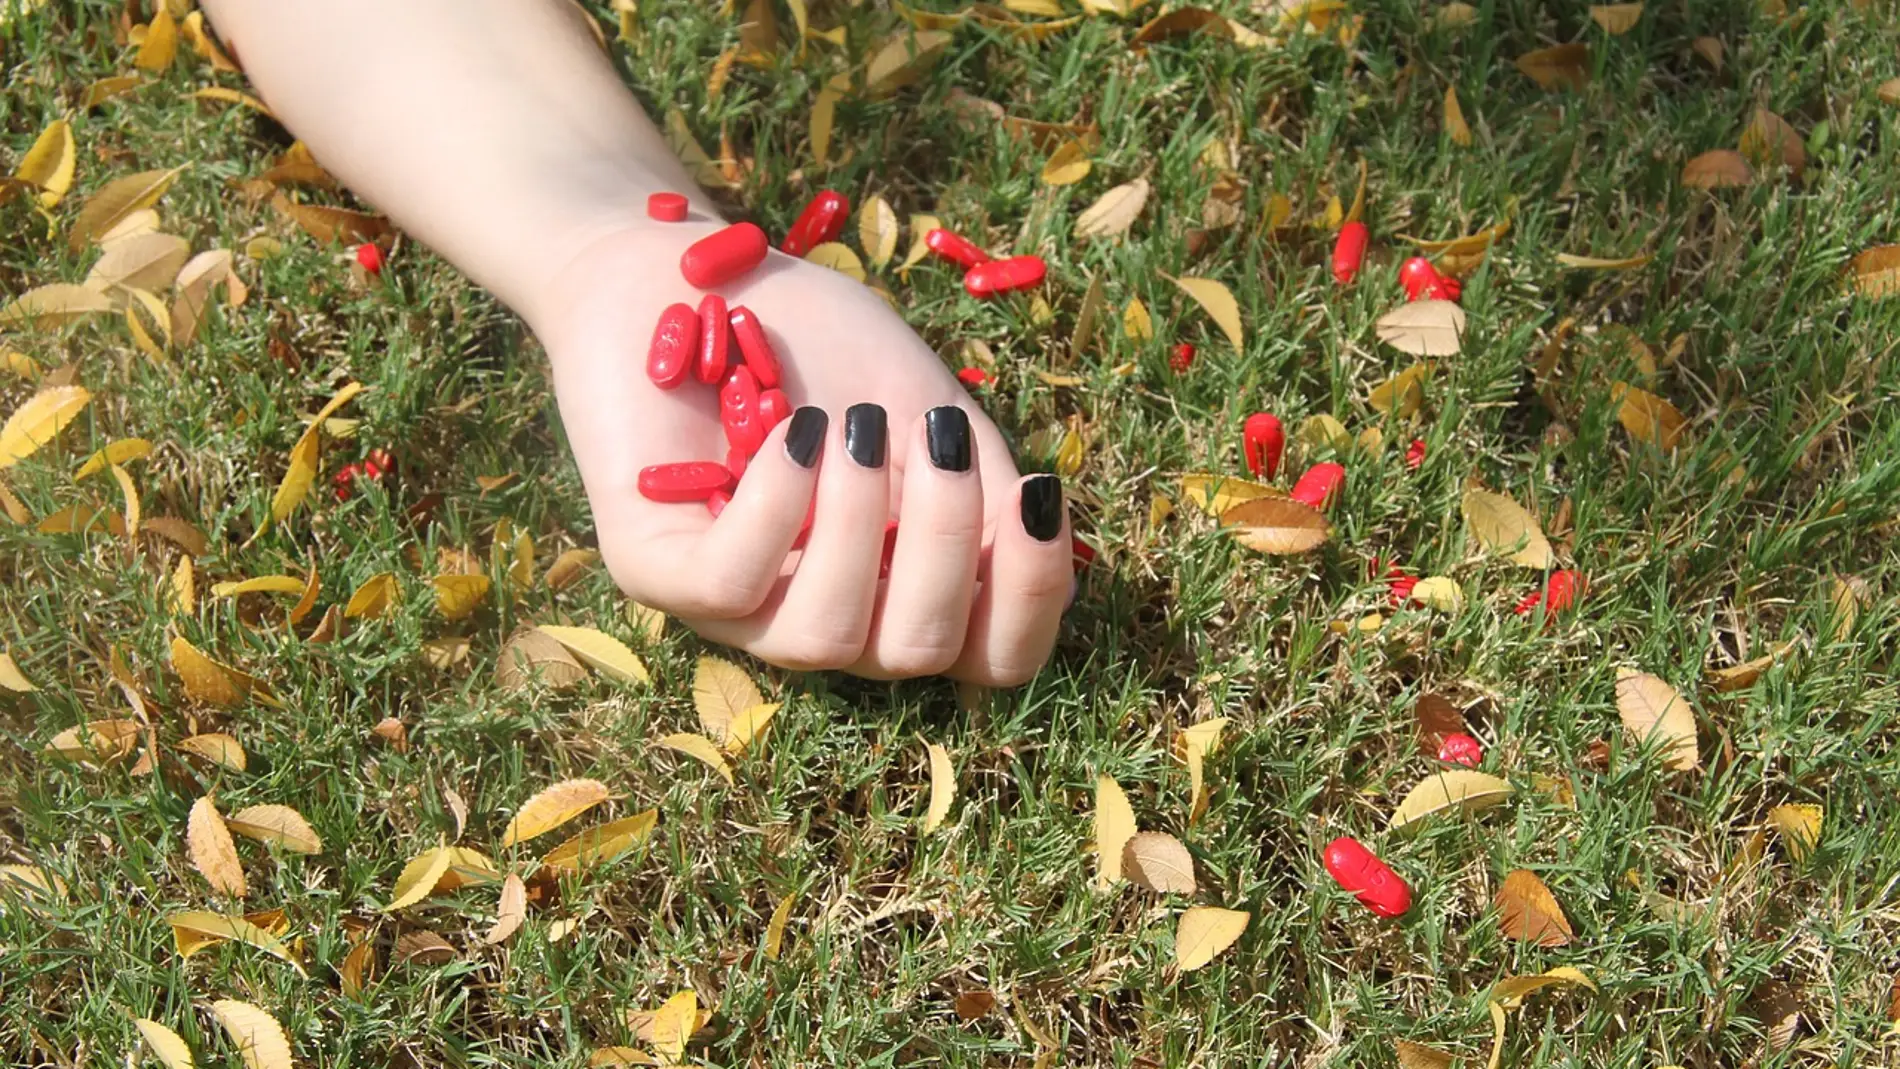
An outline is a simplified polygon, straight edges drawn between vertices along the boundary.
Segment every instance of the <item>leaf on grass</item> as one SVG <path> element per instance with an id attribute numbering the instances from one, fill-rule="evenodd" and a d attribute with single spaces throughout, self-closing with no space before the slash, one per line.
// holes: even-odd
<path id="1" fill-rule="evenodd" d="M 291 1069 L 293 1062 L 288 1038 L 279 1022 L 263 1009 L 249 1003 L 232 999 L 222 999 L 211 1004 L 211 1012 L 238 1049 L 247 1069 Z"/>
<path id="2" fill-rule="evenodd" d="M 1235 33 L 1228 19 L 1216 12 L 1200 7 L 1182 7 L 1167 12 L 1142 25 L 1129 42 L 1138 50 L 1149 44 L 1199 33 L 1232 39 Z"/>
<path id="3" fill-rule="evenodd" d="M 1187 910 L 1180 915 L 1175 938 L 1175 964 L 1181 972 L 1193 971 L 1205 966 L 1239 939 L 1250 921 L 1250 913 L 1216 907 L 1198 906 Z"/>
<path id="4" fill-rule="evenodd" d="M 375 944 L 372 939 L 364 937 L 346 954 L 338 971 L 341 991 L 347 997 L 353 999 L 360 998 L 366 984 L 373 975 L 376 961 Z"/>
<path id="5" fill-rule="evenodd" d="M 173 283 L 176 293 L 170 315 L 170 328 L 178 345 L 188 345 L 194 340 L 201 325 L 204 311 L 209 305 L 212 291 L 222 284 L 225 289 L 227 307 L 241 307 L 248 298 L 249 290 L 236 273 L 233 254 L 230 249 L 208 249 L 194 256 L 180 269 Z"/>
<path id="6" fill-rule="evenodd" d="M 1753 173 L 1746 159 L 1737 150 L 1715 149 L 1701 154 L 1689 160 L 1683 167 L 1680 180 L 1683 185 L 1695 188 L 1710 189 L 1730 188 L 1745 186 L 1753 180 Z"/>
<path id="7" fill-rule="evenodd" d="M 1768 812 L 1767 821 L 1783 838 L 1789 855 L 1796 862 L 1803 862 L 1818 844 L 1821 836 L 1824 818 L 1824 808 L 1818 805 L 1789 803 L 1775 806 Z"/>
<path id="8" fill-rule="evenodd" d="M 1424 1045 L 1403 1040 L 1395 1040 L 1393 1044 L 1400 1069 L 1451 1069 L 1456 1065 L 1457 1059 L 1449 1053 Z"/>
<path id="9" fill-rule="evenodd" d="M 321 408 L 291 450 L 285 474 L 273 496 L 270 506 L 270 521 L 281 523 L 300 507 L 307 497 L 316 477 L 320 458 L 321 432 L 325 420 L 362 391 L 362 384 L 354 381 L 348 383 Z M 262 535 L 270 524 L 266 523 L 252 537 L 253 541 Z"/>
<path id="10" fill-rule="evenodd" d="M 562 552 L 549 567 L 543 577 L 544 582 L 549 589 L 557 592 L 565 589 L 577 582 L 586 570 L 599 560 L 598 550 L 575 548 Z"/>
<path id="11" fill-rule="evenodd" d="M 399 873 L 392 894 L 392 899 L 384 908 L 384 912 L 392 912 L 406 908 L 422 901 L 431 895 L 456 859 L 453 847 L 439 845 L 412 858 Z"/>
<path id="12" fill-rule="evenodd" d="M 398 599 L 399 589 L 394 574 L 385 572 L 373 576 L 361 583 L 352 594 L 344 610 L 345 617 L 374 619 L 384 615 Z"/>
<path id="13" fill-rule="evenodd" d="M 1786 166 L 1798 180 L 1804 172 L 1807 162 L 1804 140 L 1786 120 L 1763 108 L 1757 107 L 1748 126 L 1741 137 L 1738 145 L 1740 152 L 1757 166 L 1770 169 Z"/>
<path id="14" fill-rule="evenodd" d="M 219 583 L 214 585 L 211 592 L 216 597 L 234 597 L 254 593 L 271 593 L 289 595 L 300 595 L 304 587 L 304 580 L 289 575 L 273 575 Z"/>
<path id="15" fill-rule="evenodd" d="M 172 64 L 176 57 L 178 41 L 177 24 L 169 9 L 161 5 L 145 29 L 144 38 L 134 59 L 134 66 L 150 73 L 164 73 Z"/>
<path id="16" fill-rule="evenodd" d="M 1626 668 L 1619 668 L 1615 688 L 1618 709 L 1624 728 L 1638 744 L 1647 744 L 1654 735 L 1659 743 L 1665 767 L 1678 771 L 1691 771 L 1699 766 L 1694 714 L 1691 707 L 1675 688 L 1656 676 Z"/>
<path id="17" fill-rule="evenodd" d="M 273 934 L 245 918 L 203 911 L 187 911 L 168 916 L 165 921 L 172 928 L 175 949 L 181 957 L 188 958 L 204 948 L 228 941 L 236 941 L 260 950 L 289 963 L 302 974 L 303 968 L 286 946 Z"/>
<path id="18" fill-rule="evenodd" d="M 175 636 L 170 644 L 170 664 L 179 675 L 186 695 L 194 700 L 226 708 L 238 707 L 255 687 L 256 682 L 247 675 L 207 656 L 181 636 Z"/>
<path id="19" fill-rule="evenodd" d="M 75 472 L 73 477 L 74 481 L 79 481 L 112 465 L 120 465 L 149 456 L 154 444 L 144 439 L 133 438 L 116 440 L 89 456 Z"/>
<path id="20" fill-rule="evenodd" d="M 90 402 L 91 394 L 85 388 L 77 386 L 57 386 L 39 391 L 20 405 L 0 429 L 0 469 L 4 469 L 31 455 L 52 440 L 82 412 Z"/>
<path id="21" fill-rule="evenodd" d="M 1582 970 L 1569 966 L 1558 966 L 1536 975 L 1507 977 L 1496 984 L 1490 994 L 1491 1000 L 1509 1011 L 1520 1007 L 1527 996 L 1546 987 L 1565 985 L 1583 986 L 1593 991 L 1597 990 L 1595 983 Z"/>
<path id="22" fill-rule="evenodd" d="M 89 272 L 82 284 L 106 294 L 118 286 L 156 291 L 169 287 L 191 255 L 189 243 L 179 236 L 162 233 L 148 233 L 111 243 Z"/>
<path id="23" fill-rule="evenodd" d="M 843 243 L 834 241 L 819 244 L 806 253 L 804 259 L 817 265 L 829 268 L 863 283 L 867 276 L 862 262 L 856 253 Z"/>
<path id="24" fill-rule="evenodd" d="M 294 202 L 280 191 L 271 201 L 279 213 L 294 223 L 321 245 L 375 243 L 388 236 L 391 228 L 387 219 L 377 215 L 340 208 Z"/>
<path id="25" fill-rule="evenodd" d="M 700 1024 L 700 1013 L 695 992 L 688 988 L 677 993 L 665 1001 L 653 1014 L 645 1037 L 668 1066 L 682 1062 L 687 1043 Z"/>
<path id="26" fill-rule="evenodd" d="M 1381 316 L 1375 325 L 1375 333 L 1379 340 L 1403 352 L 1419 356 L 1450 356 L 1460 353 L 1467 324 L 1466 314 L 1457 303 L 1443 300 L 1422 300 L 1402 304 Z"/>
<path id="27" fill-rule="evenodd" d="M 675 733 L 660 739 L 658 744 L 698 760 L 718 774 L 731 786 L 735 783 L 732 769 L 718 747 L 709 739 L 704 736 L 692 733 Z"/>
<path id="28" fill-rule="evenodd" d="M 1152 318 L 1148 310 L 1139 298 L 1131 298 L 1124 311 L 1122 322 L 1125 336 L 1131 340 L 1142 342 L 1152 341 L 1155 335 Z"/>
<path id="29" fill-rule="evenodd" d="M 105 234 L 132 213 L 152 206 L 164 195 L 185 168 L 180 167 L 169 170 L 153 170 L 122 177 L 107 184 L 88 199 L 75 219 L 69 239 L 70 248 L 76 253 L 99 236 Z"/>
<path id="30" fill-rule="evenodd" d="M 167 1069 L 194 1069 L 193 1055 L 183 1039 L 169 1027 L 147 1018 L 134 1018 L 133 1024 L 150 1050 Z"/>
<path id="31" fill-rule="evenodd" d="M 557 871 L 575 872 L 612 860 L 649 838 L 657 823 L 658 813 L 654 808 L 638 814 L 583 831 L 550 850 L 540 861 L 543 866 Z"/>
<path id="32" fill-rule="evenodd" d="M 588 1069 L 607 1069 L 611 1067 L 634 1066 L 656 1066 L 660 1064 L 654 1056 L 636 1048 L 624 1046 L 609 1046 L 595 1049 L 590 1055 L 587 1063 Z"/>
<path id="33" fill-rule="evenodd" d="M 1644 11 L 1644 4 L 1639 2 L 1608 5 L 1590 5 L 1589 10 L 1590 17 L 1610 36 L 1620 36 L 1627 33 L 1637 25 Z"/>
<path id="34" fill-rule="evenodd" d="M 497 945 L 507 940 L 525 922 L 527 901 L 525 882 L 518 874 L 510 873 L 504 879 L 498 905 L 496 922 L 483 937 L 483 943 L 490 945 Z"/>
<path id="35" fill-rule="evenodd" d="M 225 733 L 204 733 L 180 739 L 176 745 L 179 750 L 195 755 L 228 770 L 241 772 L 247 769 L 247 756 L 237 739 Z"/>
<path id="36" fill-rule="evenodd" d="M 39 689 L 26 678 L 8 652 L 0 652 L 0 688 L 16 693 L 30 693 Z"/>
<path id="37" fill-rule="evenodd" d="M 1279 488 L 1234 477 L 1216 474 L 1197 473 L 1183 476 L 1181 483 L 1183 496 L 1210 516 L 1218 519 L 1239 504 L 1263 498 L 1286 498 L 1286 491 Z"/>
<path id="38" fill-rule="evenodd" d="M 76 144 L 67 119 L 57 119 L 47 125 L 20 161 L 13 176 L 38 188 L 36 199 L 42 209 L 54 208 L 71 188 L 76 167 Z M 0 203 L 4 203 L 6 198 L 4 191 L 0 191 Z"/>
<path id="39" fill-rule="evenodd" d="M 1777 664 L 1795 648 L 1795 642 L 1785 642 L 1773 646 L 1768 653 L 1737 665 L 1708 671 L 1707 678 L 1712 689 L 1719 693 L 1727 693 L 1746 688 L 1753 685 L 1765 671 Z"/>
<path id="40" fill-rule="evenodd" d="M 188 95 L 193 99 L 212 102 L 237 105 L 249 109 L 273 120 L 278 118 L 265 102 L 254 96 L 226 87 L 214 86 L 198 89 Z"/>
<path id="41" fill-rule="evenodd" d="M 1443 101 L 1443 129 L 1453 143 L 1462 147 L 1469 147 L 1473 142 L 1473 136 L 1465 117 L 1454 86 L 1448 84 Z"/>
<path id="42" fill-rule="evenodd" d="M 957 786 L 955 771 L 947 752 L 942 746 L 933 743 L 927 745 L 929 772 L 929 799 L 921 833 L 928 836 L 938 829 L 948 815 L 956 796 Z"/>
<path id="43" fill-rule="evenodd" d="M 567 649 L 552 637 L 533 627 L 523 627 L 509 637 L 498 654 L 496 669 L 497 682 L 505 690 L 516 690 L 527 685 L 537 672 L 544 683 L 555 689 L 562 689 L 573 685 L 586 678 L 587 672 Z"/>
<path id="44" fill-rule="evenodd" d="M 431 581 L 436 597 L 436 608 L 439 615 L 450 621 L 463 619 L 476 611 L 487 597 L 491 586 L 491 580 L 485 575 L 450 574 L 433 576 Z"/>
<path id="45" fill-rule="evenodd" d="M 1545 90 L 1568 89 L 1581 91 L 1588 83 L 1590 59 L 1589 49 L 1586 44 L 1574 42 L 1536 50 L 1523 55 L 1514 60 L 1516 68 Z"/>
<path id="46" fill-rule="evenodd" d="M 1130 837 L 1123 846 L 1122 869 L 1126 877 L 1135 884 L 1156 892 L 1192 894 L 1196 889 L 1192 856 L 1184 845 L 1172 835 L 1160 832 L 1140 832 Z"/>
<path id="47" fill-rule="evenodd" d="M 538 630 L 554 639 L 593 669 L 623 682 L 644 684 L 650 681 L 650 677 L 643 663 L 619 640 L 595 629 L 569 626 L 541 625 Z"/>
<path id="48" fill-rule="evenodd" d="M 1376 412 L 1406 420 L 1417 412 L 1423 401 L 1423 383 L 1435 372 L 1436 364 L 1428 361 L 1408 367 L 1374 388 L 1368 396 L 1368 404 Z"/>
<path id="49" fill-rule="evenodd" d="M 561 781 L 536 794 L 525 803 L 506 827 L 500 845 L 504 848 L 535 838 L 572 820 L 611 798 L 611 791 L 598 780 L 584 778 Z"/>
<path id="50" fill-rule="evenodd" d="M 911 244 L 905 258 L 899 265 L 899 273 L 904 273 L 924 259 L 930 253 L 925 240 L 931 231 L 944 228 L 942 221 L 938 216 L 927 214 L 911 214 L 907 228 L 911 236 Z"/>
<path id="51" fill-rule="evenodd" d="M 1099 774 L 1096 783 L 1094 815 L 1093 819 L 1097 865 L 1096 886 L 1107 889 L 1124 877 L 1123 862 L 1125 845 L 1137 832 L 1138 828 L 1132 808 L 1125 794 L 1113 778 Z"/>
<path id="52" fill-rule="evenodd" d="M 1856 255 L 1849 263 L 1848 270 L 1853 288 L 1862 296 L 1876 298 L 1900 295 L 1900 244 L 1889 244 L 1869 248 Z"/>
<path id="53" fill-rule="evenodd" d="M 886 96 L 916 81 L 933 66 L 952 41 L 952 33 L 933 30 L 922 30 L 911 33 L 900 33 L 887 40 L 872 56 L 865 69 L 865 92 L 872 97 Z"/>
<path id="54" fill-rule="evenodd" d="M 1245 338 L 1239 306 L 1230 289 L 1220 281 L 1204 278 L 1170 276 L 1170 280 L 1204 309 L 1221 329 L 1237 352 L 1245 353 Z"/>
<path id="55" fill-rule="evenodd" d="M 258 841 L 274 844 L 294 853 L 309 855 L 321 854 L 323 847 L 320 837 L 296 809 L 284 805 L 265 804 L 247 807 L 226 818 L 225 823 L 229 830 Z"/>
<path id="56" fill-rule="evenodd" d="M 764 935 L 764 953 L 768 960 L 776 961 L 780 958 L 784 934 L 795 899 L 795 893 L 788 893 L 780 899 L 768 921 Z"/>
<path id="57" fill-rule="evenodd" d="M 229 830 L 210 796 L 202 796 L 193 804 L 189 815 L 187 833 L 188 854 L 193 867 L 203 875 L 214 890 L 238 898 L 245 898 L 248 892 L 245 878 Z"/>
<path id="58" fill-rule="evenodd" d="M 1208 794 L 1204 780 L 1204 761 L 1217 750 L 1225 727 L 1230 722 L 1228 718 L 1222 717 L 1199 722 L 1179 732 L 1176 744 L 1188 769 L 1190 780 L 1190 792 L 1188 822 L 1192 823 L 1204 813 L 1208 804 Z"/>
<path id="59" fill-rule="evenodd" d="M 1666 399 L 1619 380 L 1612 384 L 1612 400 L 1618 407 L 1618 420 L 1633 439 L 1650 444 L 1665 451 L 1674 450 L 1687 424 L 1687 418 Z"/>
<path id="60" fill-rule="evenodd" d="M 122 760 L 132 753 L 142 726 L 138 721 L 127 719 L 98 719 L 64 730 L 55 735 L 45 746 L 47 752 L 64 759 L 106 765 Z"/>
<path id="61" fill-rule="evenodd" d="M 68 324 L 87 315 L 113 311 L 116 307 L 109 297 L 87 286 L 68 283 L 54 283 L 27 291 L 0 310 L 0 326 L 24 325 L 33 329 L 50 329 Z"/>
<path id="62" fill-rule="evenodd" d="M 1092 164 L 1088 157 L 1088 148 L 1081 140 L 1068 140 L 1059 145 L 1049 157 L 1042 168 L 1041 179 L 1044 184 L 1054 187 L 1073 185 L 1083 180 L 1091 172 Z"/>
<path id="63" fill-rule="evenodd" d="M 1555 562 L 1554 553 L 1536 518 L 1508 496 L 1475 489 L 1464 492 L 1461 507 L 1465 520 L 1482 547 L 1489 552 L 1508 552 L 1510 561 L 1525 567 L 1541 570 L 1549 569 Z"/>
<path id="64" fill-rule="evenodd" d="M 756 741 L 762 739 L 771 722 L 781 707 L 781 703 L 761 703 L 743 710 L 732 719 L 725 741 L 721 745 L 722 750 L 731 757 L 739 757 Z"/>
<path id="65" fill-rule="evenodd" d="M 1268 555 L 1294 555 L 1310 551 L 1327 542 L 1332 528 L 1322 512 L 1302 503 L 1279 497 L 1261 497 L 1235 506 L 1220 516 L 1221 526 L 1231 529 L 1232 537 L 1243 546 Z"/>
<path id="66" fill-rule="evenodd" d="M 1500 913 L 1500 928 L 1507 937 L 1546 947 L 1566 946 L 1573 937 L 1572 927 L 1551 891 L 1537 875 L 1528 870 L 1520 869 L 1507 874 L 1496 896 L 1495 904 Z"/>
<path id="67" fill-rule="evenodd" d="M 1082 239 L 1117 236 L 1127 232 L 1142 211 L 1150 195 L 1152 185 L 1145 179 L 1137 179 L 1131 182 L 1116 186 L 1103 194 L 1077 217 L 1073 233 L 1075 238 Z"/>
<path id="68" fill-rule="evenodd" d="M 1497 777 L 1477 771 L 1460 769 L 1438 773 L 1428 777 L 1415 786 L 1393 811 L 1389 824 L 1391 828 L 1398 829 L 1414 824 L 1428 817 L 1456 809 L 1469 813 L 1476 813 L 1500 804 L 1510 797 L 1512 789 L 1509 783 Z"/>
<path id="69" fill-rule="evenodd" d="M 1446 615 L 1456 615 L 1462 612 L 1465 601 L 1463 590 L 1455 580 L 1445 576 L 1434 576 L 1420 579 L 1414 584 L 1409 601 Z"/>
<path id="70" fill-rule="evenodd" d="M 859 213 L 859 236 L 860 246 L 874 268 L 882 268 L 894 257 L 899 230 L 896 213 L 882 196 L 872 195 L 862 206 Z"/>

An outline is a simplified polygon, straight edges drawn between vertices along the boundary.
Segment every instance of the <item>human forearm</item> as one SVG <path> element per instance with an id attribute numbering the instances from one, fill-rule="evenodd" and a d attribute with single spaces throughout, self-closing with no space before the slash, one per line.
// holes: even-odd
<path id="1" fill-rule="evenodd" d="M 208 0 L 205 5 L 265 100 L 332 174 L 533 321 L 544 284 L 598 233 L 639 217 L 647 191 L 670 189 L 698 193 L 654 127 L 622 84 L 573 8 L 560 0 L 490 0 L 474 6 L 452 0 Z"/>

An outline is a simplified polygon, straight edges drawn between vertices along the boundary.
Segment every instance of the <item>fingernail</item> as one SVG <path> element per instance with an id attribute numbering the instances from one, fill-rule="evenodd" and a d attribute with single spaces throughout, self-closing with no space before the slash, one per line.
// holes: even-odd
<path id="1" fill-rule="evenodd" d="M 785 439 L 785 446 L 788 457 L 803 468 L 810 469 L 815 465 L 823 443 L 828 424 L 828 418 L 822 409 L 812 406 L 805 406 L 796 410 L 790 418 Z"/>
<path id="2" fill-rule="evenodd" d="M 1060 479 L 1053 475 L 1044 474 L 1031 477 L 1023 484 L 1021 492 L 1021 516 L 1025 531 L 1038 541 L 1047 542 L 1054 540 L 1061 530 L 1063 515 L 1063 495 Z"/>
<path id="3" fill-rule="evenodd" d="M 972 462 L 969 417 L 963 409 L 951 404 L 930 409 L 925 415 L 927 448 L 931 464 L 940 470 L 952 472 L 968 471 Z"/>
<path id="4" fill-rule="evenodd" d="M 884 408 L 876 404 L 865 403 L 850 406 L 845 413 L 843 435 L 845 450 L 859 466 L 873 469 L 882 467 L 885 462 L 887 445 L 887 415 Z"/>

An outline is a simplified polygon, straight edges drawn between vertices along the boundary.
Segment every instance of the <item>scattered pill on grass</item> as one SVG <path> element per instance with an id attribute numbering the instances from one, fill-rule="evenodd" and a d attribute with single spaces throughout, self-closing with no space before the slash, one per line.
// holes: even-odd
<path id="1" fill-rule="evenodd" d="M 1336 499 L 1345 479 L 1345 469 L 1341 465 L 1331 462 L 1322 462 L 1309 468 L 1294 485 L 1289 495 L 1294 500 L 1318 509 L 1328 508 Z"/>
<path id="2" fill-rule="evenodd" d="M 1407 449 L 1405 456 L 1405 464 L 1408 470 L 1415 470 L 1421 466 L 1427 455 L 1427 445 L 1424 439 L 1418 438 L 1412 440 Z"/>
<path id="3" fill-rule="evenodd" d="M 959 369 L 956 373 L 958 380 L 968 388 L 975 389 L 989 384 L 992 380 L 990 373 L 981 367 L 970 366 Z"/>
<path id="4" fill-rule="evenodd" d="M 647 358 L 647 373 L 651 381 L 663 389 L 673 389 L 682 383 L 694 365 L 701 342 L 698 317 L 693 308 L 683 303 L 675 303 L 664 309 L 656 326 Z"/>
<path id="5" fill-rule="evenodd" d="M 1463 733 L 1453 733 L 1445 736 L 1440 745 L 1437 757 L 1442 762 L 1475 768 L 1482 764 L 1483 753 L 1481 743 L 1471 735 Z"/>
<path id="6" fill-rule="evenodd" d="M 1559 569 L 1550 574 L 1543 589 L 1534 591 L 1519 602 L 1515 609 L 1517 615 L 1528 616 L 1535 612 L 1539 605 L 1543 605 L 1546 615 L 1553 617 L 1572 608 L 1584 591 L 1585 581 L 1581 573 L 1571 569 Z"/>
<path id="7" fill-rule="evenodd" d="M 930 231 L 925 238 L 926 248 L 937 255 L 960 265 L 968 270 L 991 261 L 989 254 L 965 238 L 949 230 L 938 228 Z"/>
<path id="8" fill-rule="evenodd" d="M 818 245 L 837 240 L 847 223 L 850 207 L 848 199 L 836 191 L 826 190 L 820 192 L 808 203 L 788 232 L 780 247 L 782 251 L 794 256 L 803 257 Z"/>
<path id="9" fill-rule="evenodd" d="M 742 222 L 725 227 L 692 244 L 682 255 L 680 263 L 681 272 L 687 282 L 700 289 L 708 289 L 736 279 L 758 266 L 765 259 L 769 244 L 764 232 L 754 224 Z"/>
<path id="10" fill-rule="evenodd" d="M 1256 478 L 1273 479 L 1277 474 L 1285 446 L 1285 433 L 1281 420 L 1269 413 L 1260 412 L 1249 416 L 1243 426 L 1243 451 L 1248 471 Z"/>
<path id="11" fill-rule="evenodd" d="M 1389 918 L 1401 916 L 1409 910 L 1413 893 L 1406 881 L 1361 843 L 1351 837 L 1340 837 L 1328 844 L 1323 853 L 1324 867 L 1337 883 L 1378 916 Z"/>
<path id="12" fill-rule="evenodd" d="M 1169 363 L 1172 370 L 1178 373 L 1187 371 L 1193 364 L 1196 354 L 1195 346 L 1187 342 L 1180 342 L 1173 347 L 1170 354 Z"/>
<path id="13" fill-rule="evenodd" d="M 1354 221 L 1346 223 L 1340 228 L 1333 251 L 1331 268 L 1335 280 L 1343 286 L 1352 283 L 1361 268 L 1369 241 L 1369 230 L 1365 223 Z"/>
<path id="14" fill-rule="evenodd" d="M 356 262 L 367 273 L 373 277 L 379 276 L 383 268 L 385 260 L 383 252 L 380 247 L 372 243 L 364 243 L 357 246 L 354 254 Z"/>
<path id="15" fill-rule="evenodd" d="M 1039 256 L 1023 255 L 1001 260 L 992 260 L 972 268 L 965 274 L 964 287 L 973 297 L 984 298 L 1003 293 L 1032 288 L 1041 284 L 1046 276 L 1046 264 Z"/>

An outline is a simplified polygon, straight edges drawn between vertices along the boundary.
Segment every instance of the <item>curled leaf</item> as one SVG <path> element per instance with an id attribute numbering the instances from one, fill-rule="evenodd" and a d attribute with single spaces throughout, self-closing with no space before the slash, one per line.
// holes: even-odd
<path id="1" fill-rule="evenodd" d="M 957 786 L 954 769 L 947 753 L 942 746 L 933 743 L 927 745 L 930 782 L 929 802 L 922 830 L 923 835 L 929 835 L 939 828 L 948 814 L 956 796 Z"/>
<path id="2" fill-rule="evenodd" d="M 1236 351 L 1245 353 L 1245 337 L 1238 304 L 1231 291 L 1226 285 L 1213 279 L 1189 277 L 1170 278 L 1171 281 L 1203 308 L 1221 329 Z"/>
<path id="3" fill-rule="evenodd" d="M 593 669 L 623 682 L 643 684 L 649 682 L 650 677 L 643 663 L 620 641 L 595 629 L 566 626 L 541 625 L 537 630 L 553 638 Z"/>
<path id="4" fill-rule="evenodd" d="M 20 405 L 0 428 L 0 469 L 4 469 L 31 455 L 52 440 L 84 410 L 91 400 L 91 395 L 83 386 L 54 386 L 40 391 Z"/>
<path id="5" fill-rule="evenodd" d="M 1106 888 L 1121 880 L 1124 875 L 1124 847 L 1137 832 L 1135 816 L 1125 794 L 1113 778 L 1099 774 L 1096 783 L 1094 821 L 1095 846 L 1098 866 L 1097 887 Z"/>
<path id="6" fill-rule="evenodd" d="M 718 774 L 731 786 L 735 783 L 732 769 L 717 746 L 704 736 L 691 733 L 675 733 L 659 740 L 659 744 L 698 760 Z"/>
<path id="7" fill-rule="evenodd" d="M 1689 187 L 1707 189 L 1734 188 L 1748 185 L 1753 180 L 1753 173 L 1747 161 L 1739 151 L 1718 148 L 1701 154 L 1685 163 L 1681 176 L 1681 183 Z"/>
<path id="8" fill-rule="evenodd" d="M 1508 782 L 1481 772 L 1460 769 L 1438 773 L 1428 777 L 1413 788 L 1394 810 L 1389 824 L 1395 830 L 1418 822 L 1428 817 L 1453 810 L 1475 813 L 1501 804 L 1510 796 L 1512 789 Z"/>
<path id="9" fill-rule="evenodd" d="M 542 857 L 541 864 L 551 870 L 577 872 L 614 859 L 649 838 L 657 823 L 658 810 L 649 809 L 633 816 L 588 829 L 561 843 Z"/>

